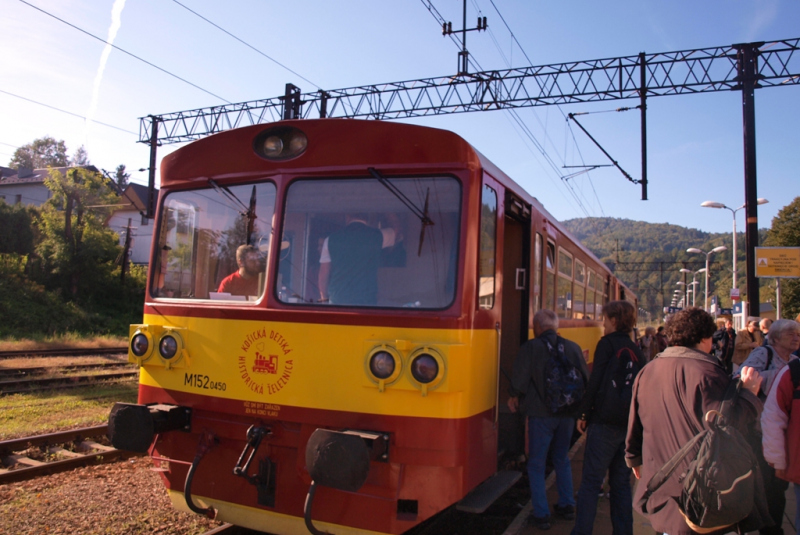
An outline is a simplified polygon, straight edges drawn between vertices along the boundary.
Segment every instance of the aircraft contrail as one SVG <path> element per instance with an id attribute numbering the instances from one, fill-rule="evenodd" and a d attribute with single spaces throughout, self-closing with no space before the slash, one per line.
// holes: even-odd
<path id="1" fill-rule="evenodd" d="M 111 24 L 108 31 L 108 35 L 106 44 L 102 52 L 97 72 L 94 81 L 92 97 L 86 117 L 86 136 L 88 139 L 88 130 L 95 114 L 98 102 L 100 87 L 105 67 L 118 31 L 121 25 L 121 15 L 126 0 L 115 0 L 111 13 Z"/>

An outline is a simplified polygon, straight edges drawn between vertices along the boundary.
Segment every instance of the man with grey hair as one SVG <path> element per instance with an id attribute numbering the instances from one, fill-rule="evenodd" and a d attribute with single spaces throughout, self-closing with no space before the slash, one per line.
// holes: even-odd
<path id="1" fill-rule="evenodd" d="M 552 458 L 556 476 L 559 499 L 554 506 L 555 514 L 567 520 L 573 520 L 575 503 L 571 468 L 568 452 L 577 414 L 580 409 L 580 403 L 575 403 L 574 408 L 563 413 L 554 414 L 545 400 L 547 378 L 545 370 L 550 359 L 565 359 L 573 369 L 579 370 L 585 386 L 588 380 L 588 369 L 580 347 L 576 344 L 557 335 L 558 317 L 554 311 L 543 309 L 534 314 L 533 325 L 535 338 L 522 344 L 514 364 L 508 406 L 513 413 L 520 409 L 528 416 L 529 445 L 528 470 L 533 511 L 528 520 L 530 524 L 542 530 L 551 529 L 550 507 L 547 501 L 545 483 L 545 469 L 548 451 L 552 442 Z"/>

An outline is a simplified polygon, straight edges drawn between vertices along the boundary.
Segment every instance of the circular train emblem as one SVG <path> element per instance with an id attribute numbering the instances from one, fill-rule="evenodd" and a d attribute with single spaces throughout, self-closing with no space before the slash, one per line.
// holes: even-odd
<path id="1" fill-rule="evenodd" d="M 277 331 L 266 329 L 258 329 L 248 334 L 243 341 L 240 348 L 241 352 L 238 357 L 238 370 L 241 378 L 249 390 L 261 395 L 272 395 L 278 393 L 290 380 L 293 370 L 292 349 L 287 340 Z"/>

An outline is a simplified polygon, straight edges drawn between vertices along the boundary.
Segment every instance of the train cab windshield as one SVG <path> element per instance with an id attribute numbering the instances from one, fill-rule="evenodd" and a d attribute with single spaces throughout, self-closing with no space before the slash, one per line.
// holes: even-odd
<path id="1" fill-rule="evenodd" d="M 303 179 L 294 181 L 287 190 L 282 228 L 282 238 L 278 267 L 276 293 L 279 300 L 288 304 L 322 304 L 329 306 L 442 309 L 453 303 L 457 269 L 461 192 L 461 185 L 454 177 L 383 177 L 375 174 L 376 178 Z"/>
<path id="2" fill-rule="evenodd" d="M 275 184 L 267 182 L 247 185 L 221 186 L 210 180 L 212 187 L 198 190 L 171 192 L 164 198 L 151 292 L 154 297 L 189 299 L 209 299 L 227 301 L 256 301 L 263 295 L 266 283 L 266 273 L 276 196 Z"/>

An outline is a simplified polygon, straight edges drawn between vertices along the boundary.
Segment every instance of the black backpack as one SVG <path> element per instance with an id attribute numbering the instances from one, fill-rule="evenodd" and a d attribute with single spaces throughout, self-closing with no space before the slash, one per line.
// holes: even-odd
<path id="1" fill-rule="evenodd" d="M 610 361 L 607 369 L 610 376 L 609 380 L 604 383 L 608 385 L 605 390 L 602 402 L 602 411 L 608 424 L 623 426 L 627 425 L 632 397 L 633 383 L 643 364 L 631 347 L 624 345 L 617 350 L 614 359 Z"/>
<path id="2" fill-rule="evenodd" d="M 707 427 L 679 450 L 648 482 L 646 491 L 637 506 L 647 514 L 647 502 L 651 495 L 666 482 L 683 460 L 695 450 L 697 454 L 679 480 L 683 483 L 681 497 L 674 497 L 687 524 L 694 531 L 702 533 L 731 527 L 745 520 L 754 509 L 757 494 L 764 492 L 762 478 L 757 459 L 744 436 L 725 420 L 729 406 L 737 399 L 741 384 L 738 379 L 730 384 L 718 411 L 708 411 L 705 416 Z"/>
<path id="3" fill-rule="evenodd" d="M 584 396 L 586 384 L 584 377 L 579 367 L 570 362 L 565 353 L 564 346 L 564 339 L 557 337 L 555 349 L 548 341 L 543 340 L 550 352 L 550 356 L 544 366 L 544 374 L 545 384 L 543 400 L 551 413 L 556 416 L 566 415 L 578 408 Z"/>

